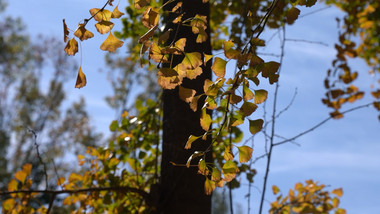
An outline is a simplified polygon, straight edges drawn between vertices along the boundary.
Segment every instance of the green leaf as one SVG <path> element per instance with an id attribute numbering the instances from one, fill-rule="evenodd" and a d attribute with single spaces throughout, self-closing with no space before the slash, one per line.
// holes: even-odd
<path id="1" fill-rule="evenodd" d="M 264 102 L 265 102 L 266 98 L 267 100 L 267 96 L 268 92 L 265 90 L 261 90 L 263 89 L 259 90 L 255 90 L 254 101 L 255 104 L 260 104 Z"/>
<path id="2" fill-rule="evenodd" d="M 198 136 L 190 135 L 187 142 L 185 146 L 185 149 L 190 149 L 193 142 L 201 137 L 202 136 Z"/>
<path id="3" fill-rule="evenodd" d="M 216 182 L 221 180 L 221 174 L 220 170 L 214 167 L 212 171 L 211 178 L 212 181 L 216 181 Z"/>
<path id="4" fill-rule="evenodd" d="M 201 159 L 198 164 L 198 173 L 206 176 L 209 174 L 209 171 L 207 167 L 206 163 L 204 159 Z"/>
<path id="5" fill-rule="evenodd" d="M 235 162 L 231 160 L 228 161 L 225 161 L 227 162 L 223 165 L 222 169 L 224 176 L 224 178 L 226 182 L 230 182 L 232 180 L 236 177 L 236 173 L 240 172 Z"/>
<path id="6" fill-rule="evenodd" d="M 119 125 L 117 120 L 113 120 L 115 121 L 111 121 L 113 122 L 111 123 L 109 129 L 110 127 L 110 131 L 114 132 L 115 131 L 118 129 Z"/>
<path id="7" fill-rule="evenodd" d="M 239 146 L 241 147 L 237 147 L 239 152 L 239 159 L 240 163 L 245 163 L 249 161 L 251 159 L 253 150 L 251 147 L 247 146 Z"/>
<path id="8" fill-rule="evenodd" d="M 208 131 L 210 126 L 212 122 L 211 116 L 206 112 L 206 108 L 205 108 L 201 110 L 203 111 L 202 112 L 200 120 L 201 128 L 202 126 L 203 130 Z"/>
<path id="9" fill-rule="evenodd" d="M 252 91 L 249 88 L 249 86 L 248 81 L 244 81 L 243 84 L 243 97 L 244 101 L 247 101 L 253 99 L 254 95 Z"/>
<path id="10" fill-rule="evenodd" d="M 206 177 L 205 183 L 204 186 L 206 195 L 211 195 L 212 192 L 215 188 L 215 182 L 211 180 L 210 180 Z"/>
<path id="11" fill-rule="evenodd" d="M 224 60 L 218 57 L 216 57 L 213 64 L 211 68 L 214 73 L 217 77 L 224 77 L 225 75 L 225 73 L 227 61 Z"/>
<path id="12" fill-rule="evenodd" d="M 249 130 L 253 135 L 257 133 L 262 129 L 264 121 L 261 119 L 257 119 L 259 120 L 249 120 Z"/>

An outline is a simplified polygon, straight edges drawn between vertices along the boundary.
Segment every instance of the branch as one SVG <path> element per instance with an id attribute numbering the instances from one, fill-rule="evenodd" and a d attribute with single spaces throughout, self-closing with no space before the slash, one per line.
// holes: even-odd
<path id="1" fill-rule="evenodd" d="M 329 117 L 323 120 L 312 127 L 308 129 L 303 132 L 302 132 L 295 136 L 279 142 L 273 144 L 273 146 L 276 146 L 284 144 L 288 142 L 293 141 L 298 138 L 312 131 L 313 131 L 318 128 L 322 125 L 326 123 L 328 121 L 334 118 L 330 116 Z M 362 108 L 371 106 L 374 103 L 366 103 L 368 104 L 361 105 L 347 110 L 340 113 L 343 115 L 350 112 L 357 110 Z"/>

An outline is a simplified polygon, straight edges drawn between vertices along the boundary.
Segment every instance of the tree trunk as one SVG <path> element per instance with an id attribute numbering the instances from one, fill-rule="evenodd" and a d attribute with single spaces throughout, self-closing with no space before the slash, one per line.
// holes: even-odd
<path id="1" fill-rule="evenodd" d="M 163 95 L 163 141 L 161 171 L 160 194 L 158 209 L 159 213 L 176 213 L 207 214 L 211 213 L 211 196 L 205 194 L 204 187 L 205 177 L 197 173 L 198 167 L 173 166 L 170 162 L 181 164 L 185 164 L 194 151 L 204 151 L 211 142 L 210 138 L 205 141 L 197 141 L 193 143 L 192 149 L 186 151 L 184 148 L 188 138 L 191 134 L 197 136 L 205 134 L 200 125 L 200 110 L 204 103 L 204 99 L 198 101 L 198 112 L 193 112 L 186 103 L 179 98 L 178 87 L 173 90 L 164 90 Z M 177 35 L 176 33 L 177 25 L 172 24 L 172 20 L 179 14 L 167 16 L 167 29 L 172 28 L 174 31 L 170 34 L 169 42 L 183 38 L 187 39 L 185 50 L 187 52 L 197 52 L 211 54 L 210 35 L 205 43 L 196 43 L 196 39 L 197 35 L 193 34 L 190 27 L 179 26 Z M 182 20 L 193 17 L 197 14 L 209 17 L 209 3 L 202 3 L 202 0 L 183 0 L 182 10 L 181 12 L 185 14 Z M 188 88 L 195 89 L 198 94 L 204 93 L 203 86 L 205 79 L 211 79 L 211 64 L 209 63 L 203 67 L 203 73 L 194 80 L 187 79 L 183 80 L 182 86 Z M 177 4 L 177 0 L 165 7 L 166 10 L 170 10 Z M 176 57 L 173 63 L 173 67 L 181 61 L 184 57 Z M 210 153 L 206 156 L 207 162 L 213 161 Z M 199 161 L 199 157 L 191 163 L 196 165 Z M 209 36 L 209 27 L 205 30 Z"/>

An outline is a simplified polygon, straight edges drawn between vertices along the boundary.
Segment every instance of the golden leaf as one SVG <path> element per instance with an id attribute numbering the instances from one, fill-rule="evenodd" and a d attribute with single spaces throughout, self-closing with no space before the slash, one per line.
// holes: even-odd
<path id="1" fill-rule="evenodd" d="M 24 183 L 27 176 L 26 172 L 25 172 L 21 170 L 19 172 L 18 170 L 15 174 L 15 178 L 22 183 Z"/>
<path id="2" fill-rule="evenodd" d="M 202 110 L 202 115 L 201 113 L 200 123 L 203 130 L 208 131 L 212 122 L 211 116 L 206 112 L 206 108 L 205 108 L 203 109 Z"/>
<path id="3" fill-rule="evenodd" d="M 216 57 L 213 64 L 211 68 L 214 73 L 217 77 L 224 77 L 225 75 L 225 73 L 227 61 L 224 60 L 218 57 Z"/>
<path id="4" fill-rule="evenodd" d="M 96 22 L 95 26 L 98 32 L 102 34 L 103 34 L 107 33 L 111 31 L 114 25 L 115 24 L 109 21 L 102 21 L 97 23 Z"/>
<path id="5" fill-rule="evenodd" d="M 75 87 L 76 88 L 81 88 L 85 86 L 86 84 L 86 77 L 81 68 L 80 66 L 78 73 L 76 82 Z"/>
<path id="6" fill-rule="evenodd" d="M 181 99 L 186 102 L 189 103 L 191 102 L 193 98 L 196 93 L 197 92 L 193 89 L 186 88 L 181 86 L 179 86 L 179 95 L 180 99 Z"/>
<path id="7" fill-rule="evenodd" d="M 141 44 L 152 37 L 153 36 L 155 31 L 158 27 L 158 25 L 156 25 L 150 29 L 142 36 L 140 38 L 138 42 Z"/>
<path id="8" fill-rule="evenodd" d="M 210 180 L 206 177 L 205 184 L 204 183 L 205 193 L 207 195 L 211 195 L 212 191 L 215 189 L 215 185 L 216 186 L 214 181 Z"/>
<path id="9" fill-rule="evenodd" d="M 251 159 L 253 150 L 251 147 L 247 146 L 239 146 L 241 147 L 236 147 L 238 148 L 239 156 L 239 160 L 241 163 L 245 163 L 249 161 Z"/>
<path id="10" fill-rule="evenodd" d="M 90 38 L 94 37 L 94 34 L 86 29 L 85 30 L 84 24 L 79 24 L 77 29 L 74 33 L 74 35 L 80 39 L 81 41 L 86 40 Z"/>
<path id="11" fill-rule="evenodd" d="M 119 18 L 123 15 L 125 14 L 121 12 L 118 10 L 118 4 L 114 9 L 112 13 L 111 18 Z"/>
<path id="12" fill-rule="evenodd" d="M 78 42 L 73 38 L 70 40 L 69 40 L 65 47 L 64 51 L 69 55 L 75 55 L 78 51 Z"/>
<path id="13" fill-rule="evenodd" d="M 158 9 L 150 7 L 147 7 L 143 14 L 142 20 L 141 22 L 145 27 L 150 28 L 151 28 L 158 24 L 159 18 L 159 16 Z"/>
<path id="14" fill-rule="evenodd" d="M 114 52 L 115 52 L 117 48 L 119 48 L 123 46 L 124 42 L 120 40 L 113 36 L 112 32 L 110 32 L 110 33 L 106 40 L 101 44 L 100 49 L 105 51 Z"/>
<path id="15" fill-rule="evenodd" d="M 135 0 L 134 3 L 134 5 L 136 9 L 140 9 L 144 7 L 148 4 L 149 4 L 150 0 Z"/>
<path id="16" fill-rule="evenodd" d="M 174 69 L 168 68 L 161 68 L 158 72 L 158 83 L 162 88 L 167 89 L 174 89 L 174 88 L 182 83 L 182 79 L 179 78 L 178 74 Z"/>
<path id="17" fill-rule="evenodd" d="M 65 19 L 63 19 L 63 23 L 64 33 L 64 42 L 66 43 L 67 42 L 69 33 L 68 28 L 65 22 Z"/>
<path id="18" fill-rule="evenodd" d="M 89 9 L 91 10 L 89 11 L 92 16 L 94 16 L 94 19 L 99 22 L 102 21 L 110 21 L 112 16 L 112 15 L 111 11 L 104 9 L 102 10 L 98 8 L 91 8 L 93 9 Z"/>

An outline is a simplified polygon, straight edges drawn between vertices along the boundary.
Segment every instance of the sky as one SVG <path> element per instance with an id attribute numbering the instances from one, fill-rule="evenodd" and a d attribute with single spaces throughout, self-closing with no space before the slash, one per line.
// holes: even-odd
<path id="1" fill-rule="evenodd" d="M 289 188 L 293 188 L 295 183 L 311 179 L 330 186 L 330 189 L 342 187 L 345 191 L 341 201 L 341 207 L 346 209 L 350 213 L 360 214 L 375 213 L 380 209 L 380 198 L 378 194 L 380 190 L 380 124 L 377 118 L 378 113 L 372 108 L 364 108 L 348 114 L 342 120 L 331 120 L 316 130 L 296 140 L 297 145 L 288 143 L 274 148 L 272 163 L 270 170 L 268 190 L 266 199 L 271 202 L 275 198 L 270 190 L 272 185 L 277 185 L 285 195 Z M 284 63 L 281 71 L 278 109 L 282 109 L 288 105 L 296 90 L 295 100 L 291 106 L 276 122 L 276 132 L 282 137 L 291 137 L 313 126 L 327 117 L 330 110 L 321 103 L 321 99 L 324 95 L 323 80 L 327 70 L 331 65 L 331 60 L 335 55 L 334 44 L 337 39 L 337 25 L 334 17 L 342 15 L 336 8 L 329 8 L 297 20 L 295 24 L 286 28 L 286 37 L 290 39 L 301 39 L 318 42 L 324 42 L 328 46 L 302 42 L 286 42 Z M 6 14 L 22 18 L 32 39 L 36 39 L 38 34 L 53 36 L 59 38 L 63 37 L 62 21 L 64 17 L 69 27 L 74 28 L 83 19 L 89 17 L 88 10 L 94 7 L 102 7 L 102 1 L 84 0 L 79 1 L 75 0 L 50 1 L 46 0 L 25 0 L 21 1 L 9 1 Z M 85 97 L 91 119 L 99 131 L 108 132 L 108 125 L 115 117 L 115 112 L 106 105 L 104 97 L 111 94 L 111 88 L 107 82 L 105 72 L 99 72 L 104 66 L 104 60 L 105 53 L 98 48 L 105 37 L 96 34 L 96 38 L 82 43 L 82 68 L 87 76 L 87 86 L 79 90 L 74 88 L 75 82 L 75 77 L 68 82 L 66 86 L 69 102 L 76 100 L 81 96 Z M 258 171 L 252 190 L 251 207 L 252 213 L 257 213 L 264 172 L 265 160 L 260 160 L 255 167 Z M 244 196 L 247 192 L 247 181 L 243 179 L 242 189 L 234 190 L 234 197 L 245 213 L 247 208 L 246 200 Z M 254 158 L 264 153 L 264 141 L 262 135 L 258 134 L 254 141 Z M 269 53 L 279 53 L 279 41 L 276 35 L 262 52 Z M 351 64 L 358 71 L 366 74 L 367 68 L 361 60 L 353 60 Z M 367 91 L 373 80 L 364 74 L 358 81 Z M 272 102 L 274 85 L 263 85 L 262 88 L 268 89 L 269 95 L 267 106 L 269 111 Z M 301 15 L 317 10 L 326 6 L 319 5 L 312 8 L 301 8 Z M 348 107 L 352 107 L 369 102 L 368 97 Z M 267 32 L 262 35 L 263 40 L 269 39 L 274 32 Z M 121 1 L 119 7 L 121 11 L 126 6 L 126 1 Z M 280 60 L 275 57 L 262 56 L 266 60 Z M 245 128 L 245 139 L 249 138 L 249 132 Z M 115 29 L 121 29 L 121 23 L 116 23 Z M 253 119 L 262 117 L 262 110 Z M 74 58 L 79 61 L 81 57 L 77 54 Z M 265 211 L 270 205 L 266 203 Z M 97 31 L 90 28 L 93 33 Z"/>

